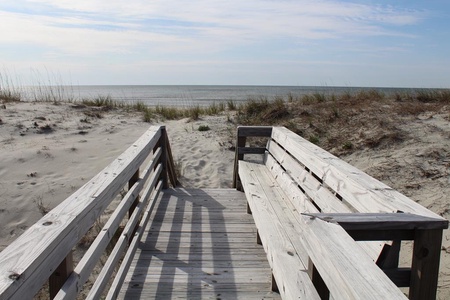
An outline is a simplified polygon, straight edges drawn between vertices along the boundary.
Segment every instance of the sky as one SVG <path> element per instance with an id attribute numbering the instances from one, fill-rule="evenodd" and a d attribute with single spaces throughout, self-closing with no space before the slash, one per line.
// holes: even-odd
<path id="1" fill-rule="evenodd" d="M 206 0 L 183 1 L 179 0 L 1 0 L 0 5 L 0 76 L 14 78 L 24 84 L 35 84 L 39 81 L 54 81 L 58 84 L 95 85 L 273 85 L 309 86 L 417 87 L 450 88 L 450 0 L 349 1 L 337 0 L 230 0 L 226 1 Z"/>

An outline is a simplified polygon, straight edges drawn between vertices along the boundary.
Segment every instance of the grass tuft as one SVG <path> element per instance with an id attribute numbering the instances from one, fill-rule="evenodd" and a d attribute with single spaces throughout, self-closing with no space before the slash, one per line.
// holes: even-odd
<path id="1" fill-rule="evenodd" d="M 210 129 L 211 128 L 207 125 L 201 125 L 198 127 L 198 131 L 202 131 L 201 132 L 205 131 L 209 131 Z"/>

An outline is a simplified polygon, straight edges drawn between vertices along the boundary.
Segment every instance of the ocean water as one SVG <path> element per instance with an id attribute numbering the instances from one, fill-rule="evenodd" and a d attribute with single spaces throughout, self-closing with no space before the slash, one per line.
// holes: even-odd
<path id="1" fill-rule="evenodd" d="M 213 103 L 226 102 L 231 100 L 237 103 L 245 101 L 252 98 L 267 97 L 269 100 L 279 96 L 285 97 L 290 94 L 294 96 L 299 96 L 317 93 L 328 95 L 333 94 L 339 94 L 347 92 L 354 93 L 363 90 L 372 90 L 374 89 L 386 94 L 398 92 L 410 92 L 414 89 L 402 88 L 338 87 L 316 86 L 212 86 L 208 85 L 202 86 L 156 85 L 142 85 L 138 86 L 126 85 L 115 85 L 113 86 L 62 86 L 28 87 L 25 93 L 27 99 L 32 99 L 41 95 L 54 95 L 61 98 L 78 100 L 85 99 L 94 99 L 98 97 L 110 97 L 114 100 L 129 103 L 142 102 L 149 106 L 154 106 L 159 105 L 185 107 L 197 105 L 206 106 Z"/>

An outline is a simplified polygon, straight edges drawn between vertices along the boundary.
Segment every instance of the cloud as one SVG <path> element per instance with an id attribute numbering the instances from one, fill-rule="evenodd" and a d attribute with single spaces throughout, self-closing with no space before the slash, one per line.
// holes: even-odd
<path id="1" fill-rule="evenodd" d="M 7 34 L 2 37 L 4 43 L 30 43 L 49 47 L 72 54 L 78 54 L 131 51 L 135 47 L 144 46 L 169 51 L 207 47 L 212 51 L 243 44 L 260 43 L 285 38 L 297 42 L 318 39 L 330 39 L 387 35 L 403 35 L 399 27 L 414 24 L 420 21 L 420 12 L 397 9 L 390 6 L 374 6 L 349 3 L 342 1 L 271 1 L 267 0 L 261 1 L 180 1 L 151 1 L 133 0 L 125 1 L 81 0 L 77 1 L 55 0 L 9 1 L 0 5 L 1 30 Z"/>

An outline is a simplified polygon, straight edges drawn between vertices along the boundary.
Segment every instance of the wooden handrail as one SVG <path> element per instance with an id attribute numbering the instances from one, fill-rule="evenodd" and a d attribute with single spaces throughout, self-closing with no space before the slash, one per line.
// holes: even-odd
<path id="1" fill-rule="evenodd" d="M 51 281 L 51 296 L 60 299 L 74 299 L 89 276 L 93 268 L 130 209 L 130 216 L 127 224 L 119 239 L 117 249 L 113 250 L 112 267 L 117 262 L 120 255 L 131 241 L 143 215 L 148 214 L 147 203 L 151 203 L 158 194 L 158 190 L 165 178 L 170 180 L 173 186 L 177 186 L 177 180 L 173 165 L 173 160 L 166 131 L 164 126 L 153 126 L 121 155 L 82 187 L 43 217 L 0 253 L 0 299 L 31 299 L 56 270 L 60 273 L 56 280 Z M 118 206 L 80 262 L 74 270 L 71 258 L 72 249 L 93 225 L 112 201 L 127 184 L 129 184 L 128 192 Z M 151 156 L 148 166 L 141 172 L 141 166 Z M 57 293 L 64 283 L 64 293 Z M 103 289 L 104 284 L 100 282 L 98 286 Z M 131 209 L 135 205 L 136 209 Z"/>

